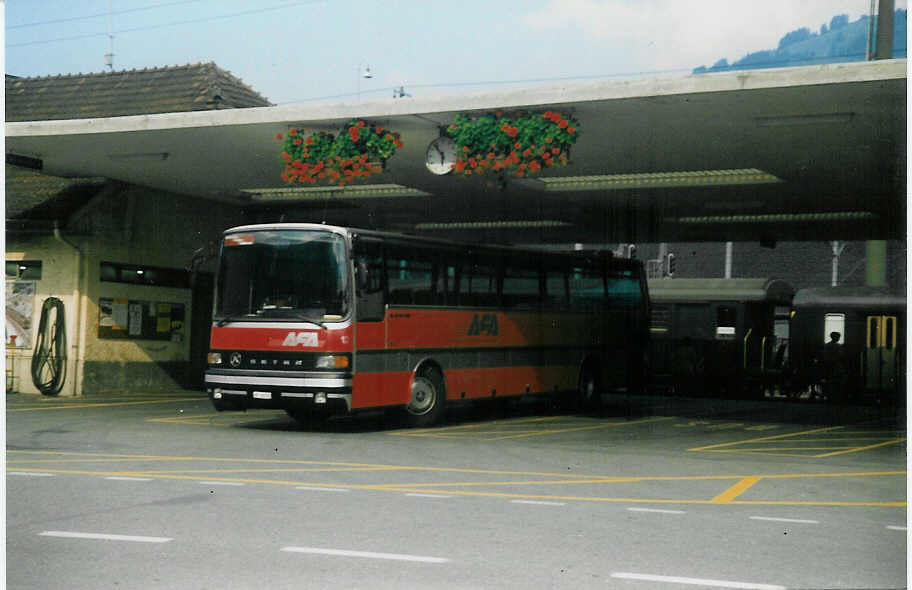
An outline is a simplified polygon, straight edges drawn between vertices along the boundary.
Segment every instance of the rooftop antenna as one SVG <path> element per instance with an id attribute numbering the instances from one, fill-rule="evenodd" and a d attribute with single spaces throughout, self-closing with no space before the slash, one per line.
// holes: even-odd
<path id="1" fill-rule="evenodd" d="M 105 64 L 109 69 L 109 71 L 113 71 L 113 59 L 114 55 L 113 48 L 113 39 L 114 39 L 112 26 L 113 10 L 113 0 L 109 0 L 108 30 L 109 44 L 109 52 L 105 56 Z"/>

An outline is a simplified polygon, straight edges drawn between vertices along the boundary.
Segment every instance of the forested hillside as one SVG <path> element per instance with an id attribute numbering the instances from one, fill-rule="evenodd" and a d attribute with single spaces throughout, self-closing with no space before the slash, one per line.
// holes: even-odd
<path id="1" fill-rule="evenodd" d="M 815 32 L 806 27 L 794 30 L 783 36 L 775 49 L 753 52 L 732 63 L 723 57 L 710 67 L 700 66 L 692 70 L 695 74 L 722 71 L 795 66 L 865 60 L 869 34 L 869 17 L 866 15 L 853 22 L 849 22 L 849 17 L 845 14 L 834 16 L 829 23 L 825 23 Z M 894 34 L 893 57 L 907 57 L 907 10 L 896 10 L 894 17 Z"/>

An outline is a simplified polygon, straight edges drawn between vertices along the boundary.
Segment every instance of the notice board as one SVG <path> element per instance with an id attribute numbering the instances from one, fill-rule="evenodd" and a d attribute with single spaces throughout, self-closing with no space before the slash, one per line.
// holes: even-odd
<path id="1" fill-rule="evenodd" d="M 185 313 L 185 305 L 181 303 L 111 298 L 100 298 L 99 303 L 99 314 L 98 337 L 106 339 L 136 339 L 182 341 L 184 337 Z"/>

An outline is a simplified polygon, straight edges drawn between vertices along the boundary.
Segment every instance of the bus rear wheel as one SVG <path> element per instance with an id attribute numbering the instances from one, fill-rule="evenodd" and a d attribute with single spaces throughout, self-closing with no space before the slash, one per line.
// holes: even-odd
<path id="1" fill-rule="evenodd" d="M 442 417 L 445 406 L 445 393 L 442 376 L 439 371 L 432 367 L 426 366 L 418 370 L 412 381 L 410 392 L 409 402 L 404 409 L 404 417 L 407 424 L 414 427 L 424 427 L 434 424 Z"/>
<path id="2" fill-rule="evenodd" d="M 579 380 L 577 396 L 578 405 L 581 410 L 588 411 L 598 410 L 601 406 L 601 384 L 596 370 L 594 366 L 590 364 L 582 369 Z"/>

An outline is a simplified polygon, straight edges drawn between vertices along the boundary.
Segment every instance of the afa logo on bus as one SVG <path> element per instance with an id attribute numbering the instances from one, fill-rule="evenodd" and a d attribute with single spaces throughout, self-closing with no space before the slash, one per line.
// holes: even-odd
<path id="1" fill-rule="evenodd" d="M 283 341 L 282 346 L 295 347 L 295 346 L 314 347 L 318 347 L 318 335 L 314 332 L 289 332 Z"/>
<path id="2" fill-rule="evenodd" d="M 479 336 L 483 335 L 492 336 L 497 336 L 499 333 L 498 319 L 496 314 L 474 314 L 468 330 L 468 336 Z"/>

